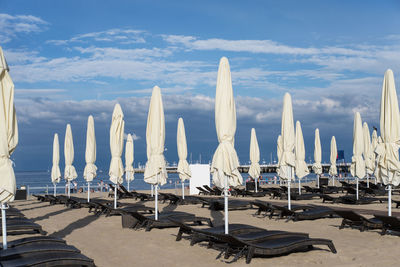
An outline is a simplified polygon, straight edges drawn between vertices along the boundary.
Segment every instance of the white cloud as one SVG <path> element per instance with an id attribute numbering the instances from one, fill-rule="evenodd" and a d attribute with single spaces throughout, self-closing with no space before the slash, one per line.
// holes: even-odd
<path id="1" fill-rule="evenodd" d="M 15 94 L 50 94 L 66 92 L 68 90 L 64 89 L 52 89 L 48 88 L 42 89 L 26 89 L 16 88 L 15 90 Z"/>
<path id="2" fill-rule="evenodd" d="M 104 58 L 127 59 L 139 59 L 165 57 L 169 56 L 173 53 L 168 49 L 153 48 L 151 49 L 143 48 L 127 49 L 123 49 L 111 47 L 97 47 L 91 46 L 86 48 L 82 47 L 74 47 L 74 49 L 78 51 L 82 54 L 87 54 L 95 58 Z"/>
<path id="3" fill-rule="evenodd" d="M 237 52 L 259 53 L 270 54 L 304 55 L 330 54 L 347 55 L 357 55 L 359 56 L 368 54 L 365 51 L 342 47 L 325 47 L 321 48 L 313 47 L 298 47 L 285 45 L 271 40 L 230 40 L 215 38 L 202 40 L 193 36 L 171 35 L 163 35 L 164 40 L 169 43 L 176 45 L 182 45 L 189 49 L 198 50 L 217 50 Z"/>
<path id="4" fill-rule="evenodd" d="M 48 23 L 40 18 L 35 16 L 29 15 L 12 15 L 0 13 L 0 39 L 3 44 L 9 42 L 16 37 L 21 34 L 35 33 L 43 31 Z"/>
<path id="5" fill-rule="evenodd" d="M 45 60 L 47 59 L 45 57 L 41 57 L 37 51 L 15 50 L 17 49 L 3 49 L 7 61 L 9 65 L 20 64 L 27 64 L 38 63 Z M 12 66 L 10 70 L 12 74 Z"/>
<path id="6" fill-rule="evenodd" d="M 133 44 L 144 43 L 146 42 L 143 36 L 146 32 L 145 31 L 128 29 L 108 29 L 110 30 L 82 34 L 76 35 L 69 39 L 65 40 L 48 40 L 47 43 L 57 45 L 66 45 L 70 43 L 89 43 L 94 41 L 97 42 L 113 43 L 126 44 Z"/>

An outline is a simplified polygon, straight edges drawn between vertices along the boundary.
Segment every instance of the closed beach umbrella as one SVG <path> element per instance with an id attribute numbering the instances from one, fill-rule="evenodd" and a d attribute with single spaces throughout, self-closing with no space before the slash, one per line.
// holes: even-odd
<path id="1" fill-rule="evenodd" d="M 131 134 L 128 134 L 125 147 L 125 177 L 127 182 L 128 190 L 129 192 L 129 183 L 134 180 L 134 170 L 133 166 L 134 158 L 134 146 L 133 139 Z"/>
<path id="2" fill-rule="evenodd" d="M 188 162 L 187 161 L 187 146 L 185 130 L 184 123 L 182 118 L 178 118 L 177 139 L 177 148 L 179 160 L 177 170 L 178 173 L 182 183 L 182 196 L 184 200 L 184 181 L 190 179 L 191 177 L 191 173 Z"/>
<path id="3" fill-rule="evenodd" d="M 371 141 L 371 159 L 373 166 L 373 172 L 375 179 L 375 184 L 377 184 L 377 180 L 375 176 L 376 166 L 376 158 L 375 150 L 378 144 L 378 138 L 376 129 L 374 129 L 372 134 Z"/>
<path id="4" fill-rule="evenodd" d="M 90 115 L 88 118 L 87 130 L 86 145 L 85 157 L 86 165 L 84 169 L 84 177 L 88 184 L 88 203 L 90 200 L 90 183 L 97 175 L 97 168 L 94 163 L 95 163 L 96 159 L 96 141 L 95 134 L 94 121 L 93 116 Z"/>
<path id="5" fill-rule="evenodd" d="M 329 174 L 332 178 L 333 185 L 334 187 L 334 181 L 335 177 L 337 174 L 336 160 L 337 158 L 337 148 L 335 136 L 332 136 L 331 140 L 330 149 L 330 164 Z"/>
<path id="6" fill-rule="evenodd" d="M 228 234 L 228 190 L 230 186 L 236 187 L 242 184 L 242 177 L 238 170 L 239 162 L 234 146 L 234 138 L 236 130 L 236 111 L 233 93 L 229 63 L 227 57 L 222 57 L 219 65 L 216 90 L 215 105 L 215 122 L 217 135 L 219 144 L 213 156 L 211 171 L 213 175 L 213 183 L 220 188 L 224 188 L 225 204 L 225 233 Z"/>
<path id="7" fill-rule="evenodd" d="M 153 89 L 149 107 L 146 132 L 147 156 L 147 161 L 144 174 L 144 181 L 155 186 L 155 219 L 158 220 L 158 185 L 165 185 L 167 178 L 166 163 L 164 158 L 165 128 L 165 122 L 163 105 L 160 88 L 156 85 Z"/>
<path id="8" fill-rule="evenodd" d="M 364 142 L 363 137 L 362 122 L 361 117 L 359 112 L 356 112 L 355 115 L 354 119 L 353 136 L 353 152 L 352 161 L 350 169 L 352 176 L 356 178 L 356 196 L 357 200 L 359 199 L 358 194 L 358 180 L 364 178 L 366 173 L 365 164 L 362 155 L 364 151 Z"/>
<path id="9" fill-rule="evenodd" d="M 371 159 L 375 170 L 376 165 L 375 160 L 376 162 L 376 157 L 375 150 L 378 144 L 378 138 L 376 129 L 374 129 L 371 138 Z"/>
<path id="10" fill-rule="evenodd" d="M 54 186 L 54 196 L 56 196 L 56 184 L 60 182 L 61 176 L 61 172 L 59 166 L 60 155 L 59 154 L 59 140 L 57 132 L 55 135 L 54 133 L 53 146 L 53 157 L 52 162 L 51 179 Z"/>
<path id="11" fill-rule="evenodd" d="M 77 173 L 74 166 L 72 165 L 74 160 L 74 148 L 72 132 L 70 124 L 67 124 L 64 145 L 64 153 L 65 161 L 64 178 L 68 184 L 68 197 L 70 197 L 71 185 L 71 181 L 77 178 Z"/>
<path id="12" fill-rule="evenodd" d="M 110 181 L 114 184 L 115 188 L 114 193 L 114 207 L 116 210 L 117 204 L 117 200 L 118 184 L 121 184 L 123 182 L 123 178 L 124 170 L 121 158 L 123 150 L 124 138 L 124 116 L 120 105 L 116 103 L 112 116 L 112 120 L 110 130 L 110 149 L 112 158 L 110 163 L 109 172 Z"/>
<path id="13" fill-rule="evenodd" d="M 261 172 L 259 163 L 260 157 L 260 152 L 258 143 L 255 129 L 253 127 L 251 130 L 250 151 L 250 158 L 251 164 L 249 168 L 248 174 L 254 179 L 255 179 L 255 190 L 257 193 L 257 180 L 260 175 L 260 171 Z"/>
<path id="14" fill-rule="evenodd" d="M 378 158 L 376 175 L 377 179 L 384 183 L 386 185 L 388 185 L 388 211 L 390 217 L 391 215 L 391 193 L 392 185 L 395 186 L 399 185 L 400 181 L 400 166 L 398 150 L 400 143 L 400 119 L 398 102 L 394 78 L 392 70 L 388 69 L 385 73 L 382 90 L 380 113 L 380 130 L 382 142 L 378 144 L 375 152 Z"/>
<path id="15" fill-rule="evenodd" d="M 299 194 L 301 194 L 301 179 L 305 176 L 309 174 L 309 170 L 307 165 L 305 161 L 305 148 L 303 135 L 302 131 L 301 124 L 298 120 L 296 123 L 295 150 L 295 171 L 297 176 L 299 180 Z"/>
<path id="16" fill-rule="evenodd" d="M 319 182 L 320 175 L 322 174 L 322 167 L 321 162 L 322 158 L 321 153 L 321 145 L 319 131 L 318 127 L 315 131 L 314 151 L 314 162 L 312 166 L 313 171 L 317 176 L 317 182 L 318 188 L 320 187 Z"/>
<path id="17" fill-rule="evenodd" d="M 288 184 L 288 209 L 291 209 L 290 188 L 291 181 L 294 177 L 295 157 L 294 151 L 295 145 L 295 136 L 293 116 L 291 95 L 287 92 L 284 96 L 281 126 L 282 145 L 283 149 L 282 154 L 280 161 L 280 175 L 281 179 L 286 180 Z"/>
<path id="18" fill-rule="evenodd" d="M 9 74 L 9 70 L 1 46 L 0 48 L 0 87 L 1 91 L 0 98 L 1 109 L 0 110 L 0 198 L 2 213 L 2 225 L 3 249 L 7 249 L 6 211 L 6 202 L 13 202 L 16 191 L 16 184 L 15 177 L 10 157 L 18 143 L 18 129 L 16 113 L 14 105 L 14 85 Z"/>
<path id="19" fill-rule="evenodd" d="M 283 149 L 282 144 L 282 138 L 280 134 L 277 139 L 277 155 L 278 161 L 276 171 L 278 176 L 280 177 L 280 163 Z"/>
<path id="20" fill-rule="evenodd" d="M 380 135 L 377 139 L 377 145 L 375 149 L 375 155 L 376 159 L 375 164 L 375 172 L 374 170 L 375 181 L 377 182 L 379 176 L 379 182 L 382 183 L 383 183 L 382 179 L 381 179 L 379 174 L 381 171 L 380 165 L 378 163 L 380 162 L 380 158 L 382 153 L 380 155 L 379 153 L 378 146 L 383 143 L 381 136 Z M 380 149 L 382 148 L 381 146 Z"/>
<path id="21" fill-rule="evenodd" d="M 373 174 L 374 170 L 374 165 L 372 155 L 373 153 L 371 145 L 371 141 L 369 129 L 368 125 L 365 121 L 363 124 L 363 130 L 364 150 L 364 154 L 363 152 L 364 157 L 366 170 L 367 186 L 369 189 L 369 175 Z"/>

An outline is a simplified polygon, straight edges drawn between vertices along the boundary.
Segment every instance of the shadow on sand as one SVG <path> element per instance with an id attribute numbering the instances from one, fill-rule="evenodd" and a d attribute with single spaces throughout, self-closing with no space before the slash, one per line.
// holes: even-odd
<path id="1" fill-rule="evenodd" d="M 64 238 L 75 230 L 85 227 L 87 225 L 88 225 L 99 218 L 99 216 L 91 215 L 90 215 L 71 223 L 63 229 L 62 229 L 51 234 L 49 236 L 60 238 Z"/>
<path id="2" fill-rule="evenodd" d="M 24 212 L 22 211 L 26 211 L 33 210 L 43 208 L 47 208 L 51 206 L 52 206 L 54 205 L 47 204 L 47 205 L 35 207 L 27 208 L 23 209 L 19 209 L 19 211 Z"/>
<path id="3" fill-rule="evenodd" d="M 161 212 L 167 212 L 174 211 L 177 207 L 177 205 L 175 204 L 169 204 L 163 208 Z"/>
<path id="4" fill-rule="evenodd" d="M 224 225 L 224 215 L 222 211 L 219 211 L 211 210 L 210 214 L 212 218 L 212 222 L 214 226 L 217 226 Z"/>
<path id="5" fill-rule="evenodd" d="M 51 216 L 55 216 L 63 213 L 67 211 L 71 211 L 71 209 L 70 208 L 66 208 L 64 209 L 52 212 L 49 213 L 42 216 L 34 217 L 36 218 L 31 218 L 31 220 L 35 222 L 38 221 L 50 218 Z"/>
<path id="6" fill-rule="evenodd" d="M 28 203 L 20 204 L 19 203 L 15 205 L 19 206 L 17 207 L 29 206 L 37 204 L 43 204 L 43 202 L 33 202 L 29 200 L 25 200 L 22 202 L 26 202 Z"/>

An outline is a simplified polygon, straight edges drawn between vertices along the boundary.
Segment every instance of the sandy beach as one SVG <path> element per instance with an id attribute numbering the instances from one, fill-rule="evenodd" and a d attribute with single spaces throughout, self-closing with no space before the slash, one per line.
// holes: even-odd
<path id="1" fill-rule="evenodd" d="M 213 249 L 208 249 L 203 245 L 190 246 L 188 240 L 174 241 L 179 228 L 161 229 L 154 229 L 148 233 L 143 230 L 122 229 L 120 216 L 107 217 L 91 215 L 86 208 L 78 209 L 71 209 L 61 205 L 51 205 L 47 203 L 43 203 L 32 198 L 25 201 L 16 201 L 12 204 L 35 222 L 41 225 L 48 235 L 65 239 L 68 243 L 77 247 L 87 256 L 93 258 L 97 266 L 226 266 L 226 259 L 216 259 L 219 252 Z M 395 266 L 398 261 L 398 247 L 400 243 L 399 237 L 390 235 L 381 236 L 378 230 L 362 232 L 356 229 L 348 229 L 338 230 L 342 219 L 336 218 L 329 218 L 312 221 L 303 221 L 297 222 L 264 218 L 254 216 L 255 210 L 229 211 L 230 223 L 243 223 L 265 228 L 271 230 L 281 230 L 310 233 L 310 237 L 331 239 L 336 247 L 338 254 L 333 254 L 325 247 L 320 247 L 308 252 L 294 253 L 285 256 L 268 258 L 254 257 L 250 266 Z M 197 215 L 211 218 L 215 225 L 223 225 L 223 211 L 211 211 L 198 205 L 177 205 L 160 204 L 161 211 L 172 210 L 190 212 Z M 314 204 L 353 209 L 369 218 L 374 213 L 386 214 L 386 203 L 360 206 L 354 206 L 334 204 L 322 204 L 322 200 L 317 199 L 310 201 L 296 201 L 295 204 Z M 245 266 L 245 260 L 242 258 L 231 265 L 238 266 Z M 282 200 L 270 200 L 268 196 L 259 199 L 267 201 L 286 203 Z M 95 193 L 93 197 L 107 198 L 106 193 Z M 121 203 L 136 203 L 131 199 L 122 199 Z M 155 202 L 145 202 L 146 206 L 153 207 Z M 22 236 L 9 236 L 9 240 L 20 238 Z M 399 216 L 400 212 L 395 209 L 393 215 Z M 170 192 L 179 194 L 179 190 L 169 190 Z M 231 199 L 252 199 L 250 198 L 235 198 Z M 393 199 L 400 199 L 396 194 Z M 85 197 L 84 193 L 79 195 L 81 197 Z"/>

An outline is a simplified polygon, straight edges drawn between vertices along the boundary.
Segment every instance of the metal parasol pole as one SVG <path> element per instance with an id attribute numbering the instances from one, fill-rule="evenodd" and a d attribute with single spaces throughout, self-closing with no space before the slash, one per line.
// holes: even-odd
<path id="1" fill-rule="evenodd" d="M 114 209 L 118 208 L 117 207 L 117 195 L 118 187 L 118 183 L 116 183 L 114 187 L 115 191 L 114 189 Z"/>
<path id="2" fill-rule="evenodd" d="M 6 250 L 7 248 L 7 238 L 6 215 L 6 208 L 7 210 L 5 203 L 2 203 L 1 205 L 2 223 L 2 227 L 3 245 L 3 249 Z"/>
<path id="3" fill-rule="evenodd" d="M 225 180 L 224 197 L 224 203 L 225 221 L 225 234 L 228 234 L 229 232 L 229 224 L 228 207 L 228 179 L 227 175 L 223 175 L 225 176 Z"/>

